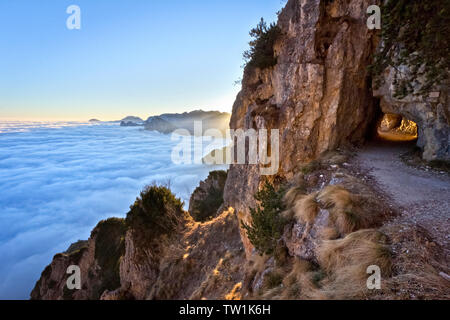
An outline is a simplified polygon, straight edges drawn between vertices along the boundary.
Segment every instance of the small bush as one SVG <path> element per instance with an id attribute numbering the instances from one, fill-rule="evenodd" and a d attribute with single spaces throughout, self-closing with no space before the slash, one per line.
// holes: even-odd
<path id="1" fill-rule="evenodd" d="M 257 26 L 250 31 L 250 34 L 253 40 L 249 42 L 250 49 L 244 52 L 244 57 L 247 66 L 263 69 L 276 65 L 277 61 L 274 52 L 274 44 L 277 39 L 281 33 L 281 29 L 277 25 L 273 23 L 268 26 L 262 17 L 261 20 Z"/>
<path id="2" fill-rule="evenodd" d="M 183 206 L 183 202 L 172 194 L 172 193 L 168 187 L 152 185 L 147 187 L 141 192 L 140 197 L 136 199 L 135 203 L 131 206 L 126 218 L 127 225 L 135 229 L 145 229 L 153 234 L 167 234 L 175 230 L 178 225 L 182 222 L 184 217 Z"/>
<path id="3" fill-rule="evenodd" d="M 285 208 L 283 201 L 284 192 L 283 187 L 276 191 L 272 184 L 266 183 L 262 189 L 253 197 L 261 204 L 256 208 L 250 208 L 250 210 L 252 221 L 250 225 L 242 223 L 242 227 L 246 230 L 249 239 L 252 244 L 260 254 L 265 254 L 272 255 L 277 245 L 277 243 L 281 236 L 282 229 L 284 225 L 283 218 L 279 215 Z"/>

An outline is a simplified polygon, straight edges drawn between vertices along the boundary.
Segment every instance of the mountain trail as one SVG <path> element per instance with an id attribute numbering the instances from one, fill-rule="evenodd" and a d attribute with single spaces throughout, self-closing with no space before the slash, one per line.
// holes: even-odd
<path id="1" fill-rule="evenodd" d="M 426 229 L 436 242 L 443 247 L 447 256 L 449 256 L 450 248 L 450 176 L 444 172 L 435 171 L 428 167 L 416 168 L 408 165 L 401 159 L 402 155 L 411 150 L 412 145 L 408 143 L 374 143 L 361 150 L 354 160 L 358 166 L 370 176 L 378 188 L 391 198 L 394 206 L 400 214 L 390 223 L 412 224 Z"/>

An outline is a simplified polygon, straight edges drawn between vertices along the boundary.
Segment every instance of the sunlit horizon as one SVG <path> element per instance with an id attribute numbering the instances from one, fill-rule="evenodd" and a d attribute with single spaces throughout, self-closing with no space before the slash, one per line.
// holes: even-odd
<path id="1" fill-rule="evenodd" d="M 255 0 L 218 2 L 200 1 L 178 1 L 168 2 L 132 0 L 128 1 L 94 1 L 80 0 L 76 3 L 81 9 L 81 30 L 69 30 L 66 26 L 66 8 L 73 3 L 67 2 L 18 0 L 11 3 L 0 3 L 0 46 L 9 49 L 0 51 L 0 119 L 15 121 L 87 121 L 94 118 L 103 121 L 116 121 L 128 116 L 148 117 L 165 113 L 181 113 L 196 110 L 231 112 L 233 103 L 241 86 L 234 83 L 242 78 L 243 52 L 248 49 L 249 32 L 263 16 L 267 21 L 276 21 L 276 12 L 284 5 L 282 0 L 259 1 Z"/>

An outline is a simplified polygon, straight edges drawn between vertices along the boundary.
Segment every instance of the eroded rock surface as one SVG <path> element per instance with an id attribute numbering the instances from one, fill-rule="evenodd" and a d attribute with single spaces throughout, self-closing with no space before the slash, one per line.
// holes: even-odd
<path id="1" fill-rule="evenodd" d="M 200 182 L 200 186 L 195 189 L 190 198 L 189 205 L 189 212 L 196 221 L 205 221 L 216 216 L 221 213 L 221 208 L 223 204 L 223 196 L 224 188 L 227 177 L 227 171 L 211 171 L 206 180 Z"/>
<path id="2" fill-rule="evenodd" d="M 273 67 L 265 70 L 246 68 L 241 90 L 233 107 L 231 122 L 231 129 L 279 129 L 281 137 L 279 176 L 286 176 L 296 172 L 297 164 L 317 158 L 322 153 L 348 143 L 358 143 L 363 141 L 374 114 L 376 100 L 372 97 L 371 84 L 367 71 L 376 43 L 375 34 L 366 27 L 366 9 L 374 1 L 360 0 L 327 2 L 316 0 L 310 1 L 290 0 L 280 14 L 278 24 L 283 33 L 275 44 L 275 52 L 279 62 Z M 254 206 L 253 196 L 259 186 L 261 178 L 259 168 L 251 165 L 247 166 L 233 165 L 230 170 L 225 190 L 225 203 L 239 211 L 245 221 L 248 217 L 249 213 L 248 206 Z M 248 255 L 252 249 L 243 233 L 243 239 Z"/>

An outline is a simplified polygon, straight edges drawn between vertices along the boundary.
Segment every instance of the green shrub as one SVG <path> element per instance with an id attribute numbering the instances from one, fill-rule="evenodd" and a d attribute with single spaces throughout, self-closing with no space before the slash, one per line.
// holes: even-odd
<path id="1" fill-rule="evenodd" d="M 268 26 L 267 25 L 262 17 L 261 20 L 257 26 L 250 31 L 250 36 L 254 39 L 249 42 L 250 49 L 244 52 L 244 59 L 247 66 L 263 69 L 276 65 L 277 61 L 274 52 L 274 44 L 277 39 L 281 33 L 281 29 L 277 25 L 273 23 Z"/>
<path id="2" fill-rule="evenodd" d="M 414 92 L 414 85 L 418 86 L 418 94 L 425 94 L 435 85 L 449 78 L 450 58 L 450 1 L 434 0 L 389 0 L 382 6 L 382 21 L 381 38 L 383 45 L 381 49 L 375 56 L 374 63 L 370 68 L 376 80 L 376 86 L 380 86 L 383 81 L 382 72 L 390 66 L 398 70 L 403 64 L 409 68 L 409 74 L 403 74 L 394 80 L 395 90 L 395 97 L 402 98 Z M 424 78 L 423 82 L 419 84 L 416 80 Z"/>
<path id="3" fill-rule="evenodd" d="M 252 221 L 250 225 L 242 223 L 242 227 L 246 230 L 249 239 L 252 244 L 259 253 L 271 255 L 277 247 L 277 243 L 280 238 L 284 224 L 280 214 L 285 208 L 282 200 L 284 195 L 284 191 L 282 187 L 277 191 L 272 184 L 266 183 L 262 189 L 255 194 L 255 199 L 261 203 L 255 208 L 250 208 L 251 217 Z"/>
<path id="4" fill-rule="evenodd" d="M 151 237 L 162 234 L 170 234 L 177 228 L 184 219 L 184 214 L 183 207 L 184 203 L 173 195 L 168 187 L 152 185 L 147 187 L 141 192 L 140 197 L 136 199 L 135 203 L 131 206 L 126 218 L 126 222 L 128 226 Z"/>

